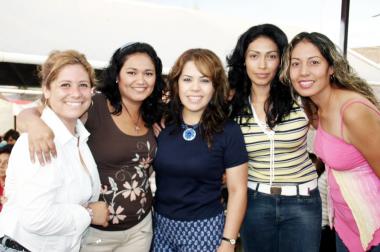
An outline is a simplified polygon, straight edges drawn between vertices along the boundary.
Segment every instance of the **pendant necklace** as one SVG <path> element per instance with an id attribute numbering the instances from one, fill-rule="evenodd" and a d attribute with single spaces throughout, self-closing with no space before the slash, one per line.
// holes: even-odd
<path id="1" fill-rule="evenodd" d="M 195 139 L 196 135 L 196 129 L 198 128 L 199 124 L 194 124 L 196 125 L 189 126 L 182 122 L 181 127 L 186 130 L 184 130 L 182 135 L 184 140 L 187 141 L 191 141 Z"/>
<path id="2" fill-rule="evenodd" d="M 125 104 L 124 103 L 123 101 L 122 104 L 122 105 L 126 111 L 131 120 L 135 127 L 134 128 L 136 133 L 138 133 L 140 129 L 141 128 L 137 125 L 139 125 L 140 118 L 140 114 L 139 112 L 137 120 L 138 121 L 134 122 L 132 117 Z"/>

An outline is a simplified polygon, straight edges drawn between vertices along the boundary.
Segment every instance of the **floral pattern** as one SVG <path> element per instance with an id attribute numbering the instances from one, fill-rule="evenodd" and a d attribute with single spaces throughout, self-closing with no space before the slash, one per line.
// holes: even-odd
<path id="1" fill-rule="evenodd" d="M 128 164 L 123 166 L 118 170 L 115 173 L 113 177 L 108 177 L 108 181 L 109 185 L 102 185 L 101 194 L 102 199 L 109 204 L 109 213 L 110 211 L 109 221 L 113 224 L 120 224 L 128 218 L 128 215 L 136 216 L 139 221 L 147 212 L 147 205 L 148 201 L 147 194 L 151 195 L 149 181 L 149 169 L 151 168 L 153 157 L 152 157 L 155 153 L 155 147 L 152 151 L 149 141 L 144 142 L 137 142 L 137 151 Z M 133 207 L 126 209 L 129 205 L 133 205 Z M 136 212 L 129 212 L 134 208 Z M 120 204 L 121 201 L 125 204 Z"/>

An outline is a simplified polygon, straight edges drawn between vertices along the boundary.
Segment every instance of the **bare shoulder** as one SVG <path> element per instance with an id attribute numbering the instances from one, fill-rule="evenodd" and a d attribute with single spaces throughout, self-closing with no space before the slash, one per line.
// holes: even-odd
<path id="1" fill-rule="evenodd" d="M 344 117 L 354 112 L 359 112 L 369 110 L 367 111 L 372 111 L 374 110 L 369 107 L 372 107 L 371 103 L 367 98 L 360 94 L 356 92 L 348 90 L 338 90 L 337 102 L 342 114 Z"/>
<path id="2" fill-rule="evenodd" d="M 342 115 L 343 121 L 344 126 L 346 127 L 348 131 L 353 133 L 356 132 L 368 133 L 374 131 L 376 132 L 380 130 L 380 116 L 379 112 L 372 108 L 362 103 L 353 103 L 345 109 Z"/>
<path id="3" fill-rule="evenodd" d="M 358 122 L 363 123 L 366 121 L 375 120 L 380 120 L 380 116 L 378 111 L 376 111 L 374 106 L 370 106 L 362 103 L 357 102 L 349 105 L 342 113 L 343 121 L 345 124 L 350 123 Z M 369 100 L 367 104 L 370 104 Z"/>
<path id="4" fill-rule="evenodd" d="M 367 98 L 360 94 L 356 92 L 348 90 L 340 90 L 336 93 L 338 93 L 338 97 L 337 101 L 343 121 L 346 126 L 354 125 L 360 122 L 362 125 L 365 121 L 378 120 L 380 119 L 378 112 L 375 107 Z"/>

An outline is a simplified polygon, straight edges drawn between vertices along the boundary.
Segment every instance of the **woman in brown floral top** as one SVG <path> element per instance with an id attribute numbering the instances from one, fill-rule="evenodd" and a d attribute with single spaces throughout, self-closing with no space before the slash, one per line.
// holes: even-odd
<path id="1" fill-rule="evenodd" d="M 152 237 L 152 223 L 151 216 L 152 194 L 148 181 L 151 171 L 151 163 L 156 152 L 156 141 L 150 125 L 159 120 L 161 112 L 161 98 L 163 86 L 162 74 L 162 63 L 151 46 L 145 43 L 132 43 L 117 49 L 111 59 L 109 66 L 105 69 L 103 83 L 97 88 L 100 92 L 93 97 L 93 105 L 85 115 L 86 127 L 91 134 L 88 143 L 98 167 L 102 188 L 100 199 L 108 203 L 110 214 L 109 227 L 91 226 L 83 243 L 82 251 L 124 251 L 145 252 L 149 251 Z M 51 132 L 36 115 L 35 113 L 25 112 L 22 118 L 29 133 L 36 139 L 44 138 L 49 140 L 35 140 L 31 148 L 47 142 L 46 146 L 53 146 L 48 142 L 53 140 Z M 50 136 L 44 137 L 41 132 L 49 132 Z M 46 155 L 36 153 L 39 159 Z"/>

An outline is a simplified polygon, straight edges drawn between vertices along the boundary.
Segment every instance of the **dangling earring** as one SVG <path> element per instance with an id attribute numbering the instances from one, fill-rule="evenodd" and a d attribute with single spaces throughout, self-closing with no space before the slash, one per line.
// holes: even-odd
<path id="1" fill-rule="evenodd" d="M 329 80 L 330 78 L 330 82 L 335 82 L 335 75 L 333 74 L 331 74 Z"/>

